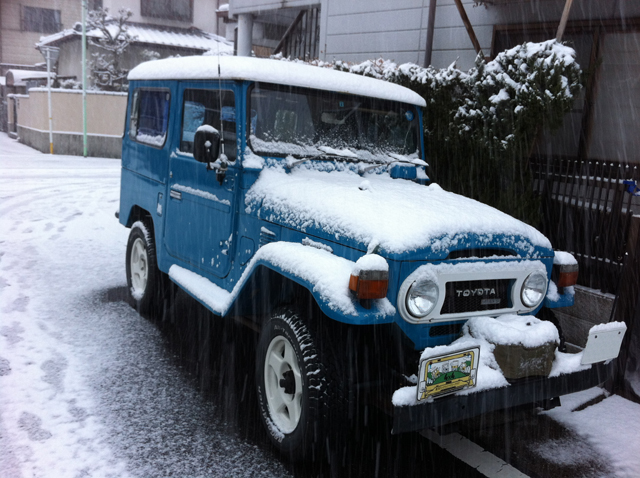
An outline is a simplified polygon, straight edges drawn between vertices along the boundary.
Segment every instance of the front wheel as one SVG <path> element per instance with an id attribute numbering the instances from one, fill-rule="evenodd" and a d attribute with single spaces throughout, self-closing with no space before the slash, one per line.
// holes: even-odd
<path id="1" fill-rule="evenodd" d="M 340 381 L 335 379 L 335 363 L 328 354 L 323 353 L 318 339 L 296 312 L 289 309 L 282 309 L 272 315 L 264 326 L 259 340 L 256 358 L 256 379 L 260 414 L 271 440 L 279 450 L 293 460 L 302 459 L 319 445 L 323 446 L 328 433 L 336 426 L 343 426 L 338 417 L 342 409 L 339 397 Z"/>
<path id="2" fill-rule="evenodd" d="M 156 308 L 162 299 L 162 274 L 157 265 L 156 252 L 152 232 L 145 222 L 137 221 L 132 225 L 127 245 L 126 262 L 127 284 L 130 295 L 136 305 L 137 310 L 143 315 L 157 312 Z"/>

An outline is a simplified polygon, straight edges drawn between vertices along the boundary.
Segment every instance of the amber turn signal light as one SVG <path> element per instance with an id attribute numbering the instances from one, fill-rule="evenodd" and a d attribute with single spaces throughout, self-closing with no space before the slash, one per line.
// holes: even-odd
<path id="1" fill-rule="evenodd" d="M 577 283 L 578 275 L 579 271 L 578 264 L 566 264 L 564 265 L 554 265 L 554 282 L 556 282 L 557 287 L 562 288 L 572 286 Z"/>
<path id="2" fill-rule="evenodd" d="M 356 296 L 360 300 L 378 299 L 386 297 L 388 288 L 388 271 L 373 271 L 366 270 L 360 271 L 359 275 L 350 275 L 349 288 Z"/>

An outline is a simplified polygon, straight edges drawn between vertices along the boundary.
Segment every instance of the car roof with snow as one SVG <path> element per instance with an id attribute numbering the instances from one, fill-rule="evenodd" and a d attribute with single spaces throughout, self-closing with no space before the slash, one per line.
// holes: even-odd
<path id="1" fill-rule="evenodd" d="M 173 58 L 142 63 L 131 70 L 128 76 L 128 80 L 201 80 L 210 79 L 255 81 L 347 93 L 412 104 L 423 107 L 427 106 L 424 98 L 408 88 L 381 80 L 315 66 L 286 61 L 248 57 L 226 56 L 211 55 Z"/>

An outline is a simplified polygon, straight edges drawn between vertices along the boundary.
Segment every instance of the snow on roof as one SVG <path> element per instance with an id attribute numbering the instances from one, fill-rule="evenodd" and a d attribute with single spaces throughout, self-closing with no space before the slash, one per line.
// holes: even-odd
<path id="1" fill-rule="evenodd" d="M 134 38 L 133 42 L 201 50 L 206 51 L 212 50 L 221 54 L 233 54 L 233 47 L 232 43 L 217 35 L 194 28 L 189 29 L 169 28 L 165 28 L 132 23 L 127 25 L 127 31 Z M 81 32 L 74 29 L 67 29 L 42 38 L 36 45 L 49 45 L 56 44 L 62 40 L 76 36 L 80 38 Z M 99 38 L 102 34 L 97 30 L 87 31 L 87 35 L 94 38 Z"/>
<path id="2" fill-rule="evenodd" d="M 22 70 L 16 69 L 9 69 L 6 74 L 6 84 L 9 86 L 26 86 L 26 81 L 33 79 L 47 79 L 47 72 L 45 71 Z M 55 73 L 51 72 L 50 74 L 52 78 L 55 78 Z"/>
<path id="3" fill-rule="evenodd" d="M 536 246 L 552 249 L 548 239 L 534 228 L 496 209 L 476 201 L 444 190 L 435 183 L 427 187 L 409 181 L 393 179 L 388 175 L 367 174 L 369 187 L 363 190 L 359 187 L 364 180 L 357 173 L 344 171 L 325 172 L 312 169 L 312 165 L 299 165 L 289 173 L 278 167 L 266 167 L 246 195 L 246 206 L 253 211 L 259 209 L 259 215 L 272 222 L 301 229 L 316 227 L 339 237 L 347 237 L 367 245 L 374 244 L 391 253 L 400 253 L 430 247 L 433 251 L 448 250 L 467 234 L 475 234 L 483 239 L 515 245 L 532 253 L 531 247 L 520 241 L 525 240 Z"/>
<path id="4" fill-rule="evenodd" d="M 257 81 L 349 93 L 408 103 L 424 107 L 426 103 L 424 99 L 416 93 L 402 86 L 376 79 L 309 65 L 277 60 L 229 56 L 221 57 L 213 56 L 197 57 L 170 58 L 141 64 L 131 70 L 128 76 L 129 80 L 175 79 L 180 80 L 205 79 L 231 79 Z"/>

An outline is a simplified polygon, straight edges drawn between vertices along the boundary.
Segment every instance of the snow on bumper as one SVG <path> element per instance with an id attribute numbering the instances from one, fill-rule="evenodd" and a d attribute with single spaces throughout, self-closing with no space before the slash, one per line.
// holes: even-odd
<path id="1" fill-rule="evenodd" d="M 476 347 L 480 349 L 476 386 L 458 391 L 448 396 L 418 401 L 421 380 L 428 380 L 419 376 L 417 385 L 400 388 L 394 392 L 392 399 L 394 407 L 394 434 L 441 426 L 485 413 L 526 404 L 536 404 L 552 398 L 586 389 L 603 383 L 608 377 L 608 361 L 617 357 L 626 328 L 624 323 L 614 323 L 597 325 L 590 329 L 586 350 L 573 354 L 563 353 L 556 350 L 551 370 L 548 376 L 533 377 L 511 382 L 506 379 L 494 355 L 495 343 L 534 347 L 557 340 L 557 332 L 551 323 L 538 320 L 534 317 L 512 316 L 503 316 L 498 318 L 482 317 L 470 319 L 463 329 L 463 336 L 450 345 L 428 348 L 422 354 L 421 361 L 437 355 L 443 355 Z M 527 326 L 533 326 L 532 333 L 528 333 Z"/>
<path id="2" fill-rule="evenodd" d="M 491 412 L 529 404 L 533 407 L 543 405 L 545 400 L 580 391 L 602 384 L 610 377 L 612 364 L 599 363 L 590 366 L 585 370 L 566 375 L 528 379 L 501 388 L 484 390 L 480 392 L 466 395 L 459 394 L 447 396 L 418 406 L 394 406 L 392 434 L 396 434 L 440 427 Z"/>

